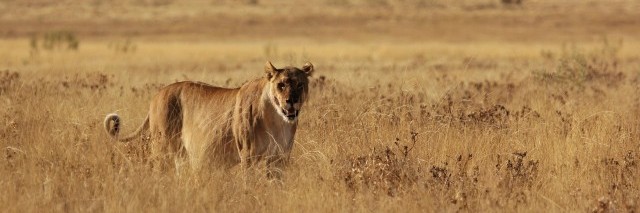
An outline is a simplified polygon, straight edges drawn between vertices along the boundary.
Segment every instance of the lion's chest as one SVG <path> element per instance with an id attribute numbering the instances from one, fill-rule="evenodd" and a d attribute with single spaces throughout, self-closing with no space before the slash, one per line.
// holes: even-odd
<path id="1" fill-rule="evenodd" d="M 256 125 L 255 138 L 254 148 L 257 153 L 262 153 L 267 155 L 288 154 L 292 147 L 295 134 L 295 124 L 290 124 L 283 122 L 277 122 L 279 121 L 271 122 L 264 121 Z"/>

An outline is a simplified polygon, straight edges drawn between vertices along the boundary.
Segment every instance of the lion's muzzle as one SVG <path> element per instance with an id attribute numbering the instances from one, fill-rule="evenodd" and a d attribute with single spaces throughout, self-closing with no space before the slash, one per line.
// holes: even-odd
<path id="1" fill-rule="evenodd" d="M 290 107 L 287 109 L 282 109 L 282 113 L 291 121 L 295 120 L 298 115 L 299 111 L 300 110 L 296 110 L 294 107 Z"/>

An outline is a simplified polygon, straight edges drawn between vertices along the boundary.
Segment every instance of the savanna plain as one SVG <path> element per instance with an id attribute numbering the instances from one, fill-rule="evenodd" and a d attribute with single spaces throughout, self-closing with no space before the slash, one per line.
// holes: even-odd
<path id="1" fill-rule="evenodd" d="M 382 0 L 237 1 L 209 0 L 83 1 L 75 0 L 1 0 L 0 9 L 0 212 L 387 212 L 637 212 L 640 208 L 640 43 L 640 2 L 636 1 Z M 124 133 L 132 131 L 145 119 L 151 97 L 163 86 L 178 81 L 193 80 L 226 87 L 237 87 L 247 80 L 264 77 L 263 64 L 269 59 L 277 67 L 313 62 L 316 69 L 310 83 L 310 98 L 302 109 L 290 164 L 284 168 L 282 178 L 276 179 L 257 174 L 245 176 L 235 168 L 195 172 L 184 166 L 162 171 L 154 170 L 148 159 L 148 141 L 143 137 L 128 143 L 118 143 L 109 138 L 102 127 L 105 114 L 116 112 L 122 116 Z"/>

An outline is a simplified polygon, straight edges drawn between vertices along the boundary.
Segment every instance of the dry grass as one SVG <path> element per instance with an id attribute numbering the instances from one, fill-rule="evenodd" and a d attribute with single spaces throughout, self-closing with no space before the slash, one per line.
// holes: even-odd
<path id="1" fill-rule="evenodd" d="M 19 23 L 37 23 L 37 14 L 17 21 L 17 16 L 3 17 L 0 24 L 17 27 L 0 41 L 0 158 L 0 206 L 7 212 L 73 211 L 226 212 L 271 211 L 297 212 L 444 211 L 555 211 L 631 212 L 640 210 L 640 61 L 640 43 L 632 37 L 635 13 L 623 13 L 609 20 L 597 14 L 623 10 L 636 2 L 614 2 L 625 7 L 596 4 L 592 8 L 582 5 L 575 10 L 594 10 L 593 20 L 554 20 L 559 23 L 572 23 L 570 30 L 549 32 L 550 36 L 531 28 L 480 31 L 477 35 L 462 35 L 452 31 L 425 33 L 436 37 L 419 37 L 425 27 L 411 22 L 378 22 L 373 30 L 397 24 L 416 27 L 405 37 L 393 39 L 394 33 L 359 32 L 331 26 L 317 26 L 318 35 L 305 36 L 306 31 L 295 31 L 291 36 L 240 36 L 243 30 L 207 33 L 223 40 L 206 39 L 199 31 L 172 32 L 142 31 L 140 36 L 124 36 L 120 33 L 93 35 L 84 29 L 99 29 L 83 24 L 83 17 L 73 17 L 80 25 L 69 24 L 64 30 L 77 33 L 78 49 L 33 47 L 31 36 L 24 36 L 34 28 Z M 313 61 L 317 68 L 311 87 L 311 99 L 303 110 L 292 156 L 294 162 L 286 168 L 283 180 L 270 180 L 260 176 L 242 177 L 235 169 L 194 173 L 187 170 L 154 172 L 146 162 L 144 140 L 119 145 L 110 141 L 101 126 L 104 115 L 116 111 L 124 117 L 124 131 L 132 130 L 144 117 L 150 97 L 163 85 L 182 80 L 195 80 L 232 87 L 262 75 L 262 65 L 268 58 L 278 66 Z M 432 3 L 425 6 L 461 32 L 475 23 L 463 21 L 479 18 L 521 17 L 498 3 L 488 9 L 467 6 L 484 5 L 484 1 L 468 1 L 450 6 L 440 1 L 415 1 Z M 545 14 L 534 8 L 555 8 L 550 3 L 527 1 L 519 9 L 525 18 Z M 260 17 L 275 9 L 231 4 L 224 6 Z M 361 1 L 324 1 L 334 12 L 363 5 Z M 148 1 L 154 7 L 193 8 L 168 1 Z M 33 1 L 40 3 L 33 14 L 59 6 L 46 1 Z M 343 26 L 357 26 L 359 18 L 336 15 L 337 20 L 352 20 Z M 413 11 L 397 19 L 408 21 L 413 13 L 425 18 L 432 14 Z M 380 6 L 368 5 L 372 12 L 362 12 L 364 16 L 377 14 Z M 20 3 L 2 3 L 0 9 L 20 7 Z M 280 26 L 298 26 L 301 22 L 291 21 Z M 511 24 L 491 22 L 495 29 Z M 608 25 L 612 21 L 627 20 L 618 26 Z M 438 23 L 432 25 L 440 30 L 449 29 Z M 259 31 L 270 21 L 257 23 Z M 343 38 L 326 32 L 344 32 Z M 593 29 L 601 33 L 582 34 Z M 43 28 L 40 36 L 53 29 Z M 615 39 L 603 40 L 602 34 Z"/>

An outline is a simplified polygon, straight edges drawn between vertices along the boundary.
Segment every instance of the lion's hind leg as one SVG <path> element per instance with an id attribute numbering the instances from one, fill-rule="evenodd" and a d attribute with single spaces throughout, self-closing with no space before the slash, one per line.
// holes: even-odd
<path id="1" fill-rule="evenodd" d="M 154 162 L 153 167 L 165 172 L 176 165 L 176 158 L 183 157 L 186 153 L 182 144 L 181 134 L 182 128 L 182 111 L 178 102 L 177 99 L 171 99 L 166 106 L 159 109 L 151 109 L 150 114 L 160 115 L 155 117 L 161 119 L 154 120 L 150 120 L 151 124 L 150 128 L 151 138 L 151 153 L 152 161 Z"/>

